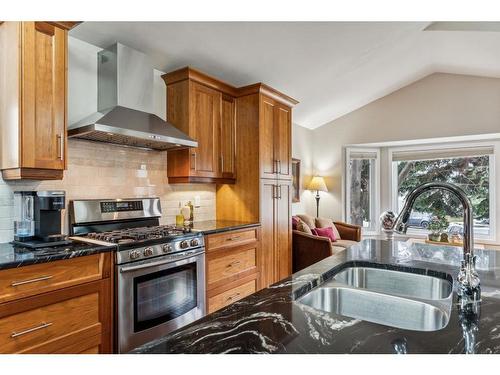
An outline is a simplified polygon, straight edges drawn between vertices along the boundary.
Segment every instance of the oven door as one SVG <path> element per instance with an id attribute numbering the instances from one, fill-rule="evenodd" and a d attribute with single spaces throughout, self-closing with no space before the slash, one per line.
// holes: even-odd
<path id="1" fill-rule="evenodd" d="M 117 341 L 119 353 L 125 353 L 143 344 L 161 337 L 172 331 L 200 318 L 205 315 L 205 266 L 204 253 L 185 257 L 184 258 L 173 260 L 168 257 L 162 257 L 117 267 Z"/>

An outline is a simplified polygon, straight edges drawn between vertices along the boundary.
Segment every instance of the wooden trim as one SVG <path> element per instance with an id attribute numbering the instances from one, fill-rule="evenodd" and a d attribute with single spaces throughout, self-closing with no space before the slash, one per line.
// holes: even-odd
<path id="1" fill-rule="evenodd" d="M 185 183 L 206 183 L 227 184 L 235 184 L 236 180 L 235 178 L 217 178 L 209 177 L 189 176 L 184 177 L 168 177 L 168 184 Z"/>
<path id="2" fill-rule="evenodd" d="M 63 170 L 44 169 L 32 168 L 12 168 L 2 170 L 2 176 L 4 180 L 17 180 L 21 179 L 44 180 L 59 180 L 63 179 Z"/>
<path id="3" fill-rule="evenodd" d="M 191 80 L 217 90 L 234 97 L 239 97 L 259 93 L 267 96 L 287 106 L 292 107 L 299 103 L 297 100 L 263 83 L 258 83 L 238 88 L 216 78 L 201 72 L 188 66 L 162 75 L 162 77 L 167 85 L 186 80 Z"/>
<path id="4" fill-rule="evenodd" d="M 191 80 L 222 92 L 232 96 L 236 96 L 238 92 L 237 88 L 229 84 L 211 76 L 188 66 L 166 74 L 162 75 L 162 77 L 167 85 L 169 85 L 180 81 L 187 80 Z"/>
<path id="5" fill-rule="evenodd" d="M 251 85 L 245 86 L 238 89 L 238 93 L 237 97 L 240 97 L 255 94 L 263 94 L 276 101 L 287 106 L 292 107 L 299 103 L 297 100 L 269 86 L 263 83 L 257 83 Z"/>
<path id="6" fill-rule="evenodd" d="M 57 27 L 68 31 L 83 22 L 84 21 L 43 21 L 50 24 Z"/>

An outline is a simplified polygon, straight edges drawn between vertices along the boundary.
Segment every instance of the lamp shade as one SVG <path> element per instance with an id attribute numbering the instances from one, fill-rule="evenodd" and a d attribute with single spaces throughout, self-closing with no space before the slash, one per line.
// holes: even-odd
<path id="1" fill-rule="evenodd" d="M 319 176 L 314 176 L 310 182 L 308 186 L 308 190 L 322 191 L 327 192 L 328 190 L 325 182 L 323 177 Z"/>

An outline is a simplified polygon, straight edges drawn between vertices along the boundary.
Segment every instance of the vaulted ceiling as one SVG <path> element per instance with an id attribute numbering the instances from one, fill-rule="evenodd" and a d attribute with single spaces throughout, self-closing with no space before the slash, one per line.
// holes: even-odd
<path id="1" fill-rule="evenodd" d="M 163 71 L 169 71 L 188 65 L 235 85 L 244 85 L 262 81 L 300 101 L 294 112 L 294 122 L 310 129 L 318 127 L 434 72 L 442 72 L 500 77 L 500 33 L 494 23 L 481 27 L 424 22 L 234 22 L 85 22 L 71 31 L 72 36 L 103 48 L 117 41 L 139 50 L 151 56 L 156 68 Z"/>

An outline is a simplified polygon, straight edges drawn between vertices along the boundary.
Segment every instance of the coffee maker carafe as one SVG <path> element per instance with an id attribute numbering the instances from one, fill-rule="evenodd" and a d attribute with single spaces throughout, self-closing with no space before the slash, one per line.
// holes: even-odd
<path id="1" fill-rule="evenodd" d="M 18 245 L 35 248 L 64 245 L 72 243 L 66 239 L 66 236 L 61 234 L 61 210 L 65 208 L 65 191 L 20 191 L 14 193 L 14 201 L 15 219 L 14 226 L 15 230 L 13 243 Z"/>

